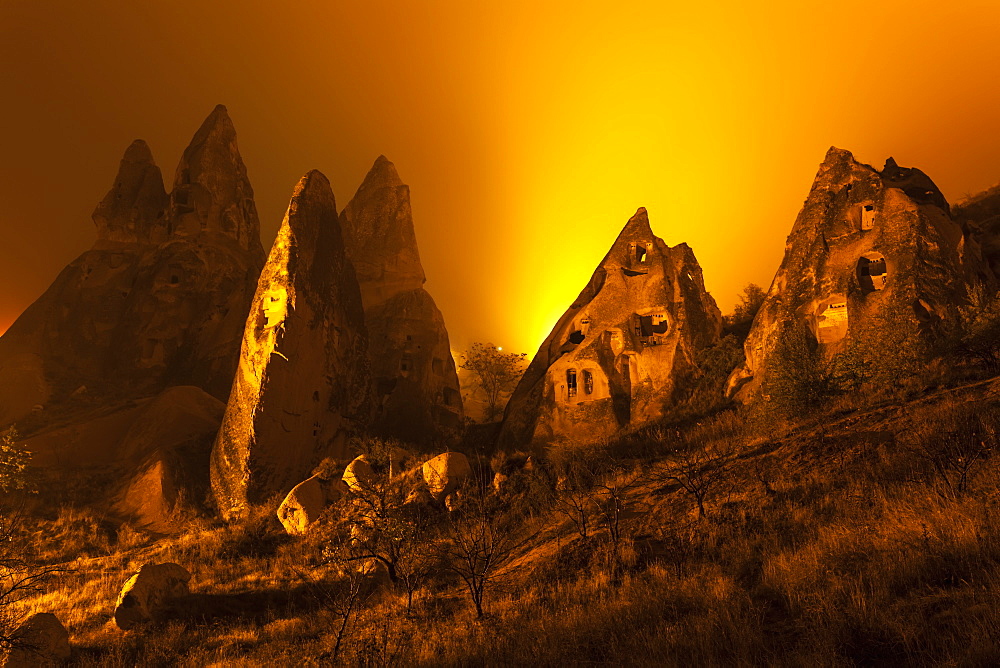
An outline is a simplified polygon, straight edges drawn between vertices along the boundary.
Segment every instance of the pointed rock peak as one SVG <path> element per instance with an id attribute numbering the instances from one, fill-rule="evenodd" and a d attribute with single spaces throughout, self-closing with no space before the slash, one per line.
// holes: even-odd
<path id="1" fill-rule="evenodd" d="M 92 217 L 97 228 L 99 240 L 132 243 L 154 240 L 163 224 L 163 216 L 167 203 L 167 196 L 159 168 L 155 165 L 151 151 L 144 141 L 136 140 L 126 149 L 113 185 L 94 211 Z"/>
<path id="2" fill-rule="evenodd" d="M 185 154 L 209 140 L 211 136 L 220 141 L 235 141 L 235 128 L 225 106 L 220 104 L 216 106 L 203 122 L 195 134 L 186 150 Z"/>
<path id="3" fill-rule="evenodd" d="M 389 187 L 398 187 L 404 185 L 393 163 L 388 160 L 384 155 L 380 155 L 376 160 L 366 176 L 358 191 Z"/>
<path id="4" fill-rule="evenodd" d="M 828 168 L 840 164 L 849 164 L 854 162 L 854 156 L 850 151 L 833 146 L 828 149 L 820 168 Z"/>
<path id="5" fill-rule="evenodd" d="M 263 250 L 260 243 L 259 222 L 253 198 L 254 193 L 247 176 L 246 167 L 239 152 L 235 129 L 224 105 L 218 105 L 201 125 L 183 154 L 176 171 L 169 215 L 170 233 L 176 236 L 190 236 L 205 232 L 225 235 L 234 239 L 244 248 L 263 258 Z"/>
<path id="6" fill-rule="evenodd" d="M 317 223 L 330 217 L 337 219 L 335 198 L 330 183 L 323 173 L 317 170 L 310 170 L 299 181 L 295 186 L 289 207 L 288 225 L 298 233 L 302 224 Z M 301 216 L 306 212 L 309 216 Z"/>
<path id="7" fill-rule="evenodd" d="M 887 171 L 898 170 L 899 167 L 893 157 L 889 157 L 886 161 L 882 171 Z"/>
<path id="8" fill-rule="evenodd" d="M 131 143 L 124 153 L 122 163 L 142 163 L 154 165 L 154 161 L 152 151 L 146 142 L 140 138 Z"/>
<path id="9" fill-rule="evenodd" d="M 630 237 L 636 235 L 652 235 L 652 232 L 648 217 L 647 210 L 643 207 L 639 207 L 634 215 L 628 221 L 620 233 L 619 238 Z"/>

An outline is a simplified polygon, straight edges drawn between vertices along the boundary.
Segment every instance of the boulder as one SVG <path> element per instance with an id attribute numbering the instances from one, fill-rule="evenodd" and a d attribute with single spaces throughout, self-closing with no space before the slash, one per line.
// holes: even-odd
<path id="1" fill-rule="evenodd" d="M 124 583 L 115 605 L 114 618 L 116 625 L 123 630 L 129 630 L 140 624 L 158 620 L 172 600 L 188 595 L 188 583 L 191 577 L 187 570 L 173 562 L 161 564 L 145 564 Z"/>
<path id="2" fill-rule="evenodd" d="M 468 460 L 464 454 L 456 452 L 447 452 L 433 458 L 424 463 L 422 467 L 422 474 L 429 493 L 436 502 L 441 502 L 471 476 L 472 471 Z"/>
<path id="3" fill-rule="evenodd" d="M 587 285 L 547 336 L 512 394 L 506 409 L 499 439 L 500 446 L 507 449 L 571 440 L 590 441 L 610 436 L 622 428 L 650 422 L 660 418 L 682 394 L 690 375 L 696 371 L 696 354 L 721 340 L 722 314 L 704 285 L 702 271 L 692 250 L 684 243 L 671 247 L 652 233 L 646 210 L 640 207 L 622 230 Z"/>
<path id="4" fill-rule="evenodd" d="M 370 490 L 376 481 L 376 475 L 369 462 L 366 455 L 360 455 L 349 463 L 345 469 L 342 480 L 351 491 L 358 493 Z"/>
<path id="5" fill-rule="evenodd" d="M 346 492 L 346 484 L 342 481 L 331 482 L 315 475 L 295 486 L 286 497 L 277 510 L 277 515 L 288 534 L 295 535 L 302 535 L 306 533 L 310 525 L 320 516 L 327 506 L 339 500 Z"/>
<path id="6" fill-rule="evenodd" d="M 817 364 L 834 364 L 853 371 L 858 390 L 865 388 L 886 392 L 903 381 L 914 382 L 914 369 L 923 367 L 952 331 L 958 318 L 957 308 L 976 285 L 995 291 L 995 280 L 974 237 L 952 218 L 949 205 L 932 180 L 917 169 L 899 167 L 890 157 L 881 171 L 856 161 L 850 152 L 832 146 L 827 153 L 786 242 L 786 252 L 745 342 L 745 363 L 730 375 L 727 394 L 745 402 L 779 398 L 806 375 L 800 368 L 806 355 L 814 356 Z"/>
<path id="7" fill-rule="evenodd" d="M 211 467 L 212 490 L 223 517 L 241 517 L 250 503 L 261 503 L 275 494 L 285 494 L 302 479 L 325 457 L 343 458 L 347 453 L 347 439 L 370 426 L 372 411 L 366 329 L 359 288 L 351 265 L 345 256 L 334 196 L 326 177 L 312 170 L 298 182 L 260 278 L 245 325 L 239 362 L 222 425 L 213 448 Z"/>
<path id="8" fill-rule="evenodd" d="M 68 632 L 55 615 L 51 613 L 36 613 L 24 620 L 15 630 L 12 635 L 16 646 L 10 649 L 0 663 L 1 668 L 35 668 L 60 665 L 71 657 L 71 649 Z"/>
<path id="9" fill-rule="evenodd" d="M 340 215 L 346 251 L 356 271 L 361 291 L 369 337 L 369 358 L 371 362 L 377 411 L 373 428 L 375 433 L 409 442 L 427 442 L 450 434 L 461 427 L 463 414 L 461 390 L 444 320 L 433 299 L 423 288 L 425 278 L 418 251 L 411 210 L 409 189 L 401 180 L 393 164 L 381 155 L 375 162 L 359 189 Z"/>

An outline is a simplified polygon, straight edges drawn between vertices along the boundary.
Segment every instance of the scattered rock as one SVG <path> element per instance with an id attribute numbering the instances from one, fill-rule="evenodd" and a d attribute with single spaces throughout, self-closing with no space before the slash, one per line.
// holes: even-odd
<path id="1" fill-rule="evenodd" d="M 60 665 L 71 657 L 71 649 L 68 632 L 55 615 L 51 613 L 36 613 L 24 620 L 11 635 L 19 645 L 9 651 L 0 663 L 1 668 L 35 668 Z"/>
<path id="2" fill-rule="evenodd" d="M 366 455 L 360 455 L 348 464 L 343 475 L 343 481 L 352 492 L 364 492 L 370 490 L 376 481 L 376 475 L 368 460 Z"/>
<path id="3" fill-rule="evenodd" d="M 465 480 L 471 476 L 471 468 L 465 455 L 457 452 L 449 452 L 436 456 L 422 465 L 422 474 L 429 493 L 436 502 L 443 502 L 448 495 L 459 487 Z"/>
<path id="4" fill-rule="evenodd" d="M 309 527 L 322 513 L 327 506 L 336 502 L 343 496 L 347 489 L 346 484 L 342 481 L 331 482 L 315 474 L 292 489 L 279 507 L 277 513 L 278 517 L 288 534 L 295 535 L 302 535 L 306 533 Z"/>
<path id="5" fill-rule="evenodd" d="M 129 630 L 139 624 L 157 620 L 171 600 L 189 595 L 188 583 L 191 577 L 187 570 L 173 562 L 161 564 L 145 564 L 125 582 L 116 602 L 114 617 L 117 626 L 124 630 Z"/>

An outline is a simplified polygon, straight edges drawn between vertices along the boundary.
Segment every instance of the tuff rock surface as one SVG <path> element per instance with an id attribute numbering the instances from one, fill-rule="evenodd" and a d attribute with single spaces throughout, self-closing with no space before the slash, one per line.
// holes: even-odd
<path id="1" fill-rule="evenodd" d="M 175 563 L 164 563 L 160 564 L 145 564 L 126 581 L 121 590 L 117 599 L 114 612 L 114 621 L 121 630 L 128 630 L 146 622 L 157 621 L 173 600 L 186 596 L 189 592 L 188 586 L 191 576 L 187 570 Z"/>
<path id="2" fill-rule="evenodd" d="M 348 490 L 347 484 L 342 481 L 328 481 L 318 475 L 314 475 L 297 485 L 290 491 L 277 510 L 277 516 L 288 534 L 293 535 L 304 535 L 308 530 L 310 525 L 317 520 L 327 506 L 339 500 Z"/>
<path id="3" fill-rule="evenodd" d="M 780 391 L 774 383 L 788 366 L 792 343 L 797 337 L 833 368 L 852 374 L 856 381 L 880 388 L 912 375 L 903 371 L 905 363 L 921 365 L 932 357 L 935 344 L 956 325 L 958 305 L 964 303 L 971 285 L 994 285 L 994 278 L 975 239 L 951 217 L 948 203 L 930 178 L 917 169 L 899 167 L 890 157 L 881 171 L 856 161 L 849 151 L 831 147 L 823 161 L 805 203 L 787 239 L 785 255 L 745 343 L 746 363 L 731 374 L 726 392 L 745 402 L 770 397 Z"/>
<path id="4" fill-rule="evenodd" d="M 13 631 L 12 638 L 19 644 L 8 650 L 0 662 L 1 668 L 44 668 L 61 665 L 70 658 L 72 652 L 67 630 L 53 613 L 35 613 L 28 617 Z"/>
<path id="5" fill-rule="evenodd" d="M 225 400 L 237 362 L 241 331 L 263 259 L 253 193 L 237 148 L 235 131 L 224 107 L 218 106 L 204 122 L 182 158 L 174 188 L 168 198 L 159 171 L 146 144 L 137 140 L 127 150 L 112 188 L 92 214 L 98 237 L 93 247 L 68 265 L 44 294 L 23 313 L 0 339 L 0 369 L 11 369 L 10 382 L 27 390 L 23 398 L 0 390 L 0 425 L 22 419 L 34 406 L 65 403 L 80 386 L 109 399 L 152 395 L 171 385 L 193 384 Z"/>
<path id="6" fill-rule="evenodd" d="M 462 397 L 444 319 L 431 296 L 422 288 L 425 278 L 419 257 L 410 204 L 409 187 L 402 182 L 392 163 L 380 155 L 357 192 L 341 214 L 341 224 L 347 253 L 356 270 L 364 305 L 377 411 L 374 429 L 376 433 L 410 442 L 427 442 L 460 426 L 462 422 Z"/>
<path id="7" fill-rule="evenodd" d="M 211 467 L 212 488 L 220 511 L 226 518 L 240 515 L 249 503 L 260 502 L 276 493 L 285 494 L 325 456 L 344 457 L 349 436 L 369 426 L 371 419 L 370 382 L 366 332 L 361 297 L 354 271 L 345 254 L 333 192 L 325 176 L 312 170 L 299 181 L 260 278 L 245 325 L 239 362 L 223 423 L 213 448 Z"/>
<path id="8" fill-rule="evenodd" d="M 671 247 L 652 233 L 645 208 L 639 208 L 623 229 L 585 287 L 542 344 L 508 402 L 499 442 L 506 447 L 571 439 L 592 440 L 611 435 L 621 428 L 657 419 L 672 402 L 678 385 L 695 366 L 695 352 L 718 343 L 721 331 L 721 312 L 704 286 L 701 269 L 691 249 L 685 243 Z"/>

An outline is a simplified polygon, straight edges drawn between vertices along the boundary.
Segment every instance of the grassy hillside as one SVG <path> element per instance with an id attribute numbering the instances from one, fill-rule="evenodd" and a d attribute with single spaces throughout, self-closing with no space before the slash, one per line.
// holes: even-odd
<path id="1" fill-rule="evenodd" d="M 431 519 L 418 539 L 438 549 L 431 573 L 419 581 L 408 611 L 406 589 L 377 574 L 360 578 L 328 556 L 347 506 L 334 506 L 326 523 L 306 539 L 285 536 L 269 505 L 237 525 L 193 521 L 179 536 L 159 537 L 95 516 L 84 508 L 35 506 L 28 533 L 37 560 L 73 569 L 51 581 L 48 591 L 22 601 L 12 612 L 53 611 L 70 630 L 76 665 L 328 665 L 342 628 L 338 662 L 350 665 L 818 665 L 996 665 L 1000 660 L 1000 459 L 994 451 L 1000 420 L 1000 381 L 987 380 L 870 408 L 874 395 L 851 398 L 803 423 L 729 409 L 683 428 L 652 426 L 598 446 L 573 447 L 533 458 L 534 470 L 523 470 L 523 458 L 494 458 L 493 466 L 509 475 L 504 493 L 487 492 L 482 517 L 501 530 L 511 553 L 498 553 L 499 567 L 484 591 L 484 617 L 478 618 L 462 580 L 439 552 L 461 522 L 479 517 L 473 488 L 461 510 Z M 150 562 L 175 561 L 192 572 L 192 596 L 177 603 L 159 624 L 124 633 L 110 621 L 117 592 L 131 571 Z M 344 587 L 356 583 L 357 604 L 344 624 Z M 492 477 L 485 453 L 478 459 L 483 480 Z"/>

